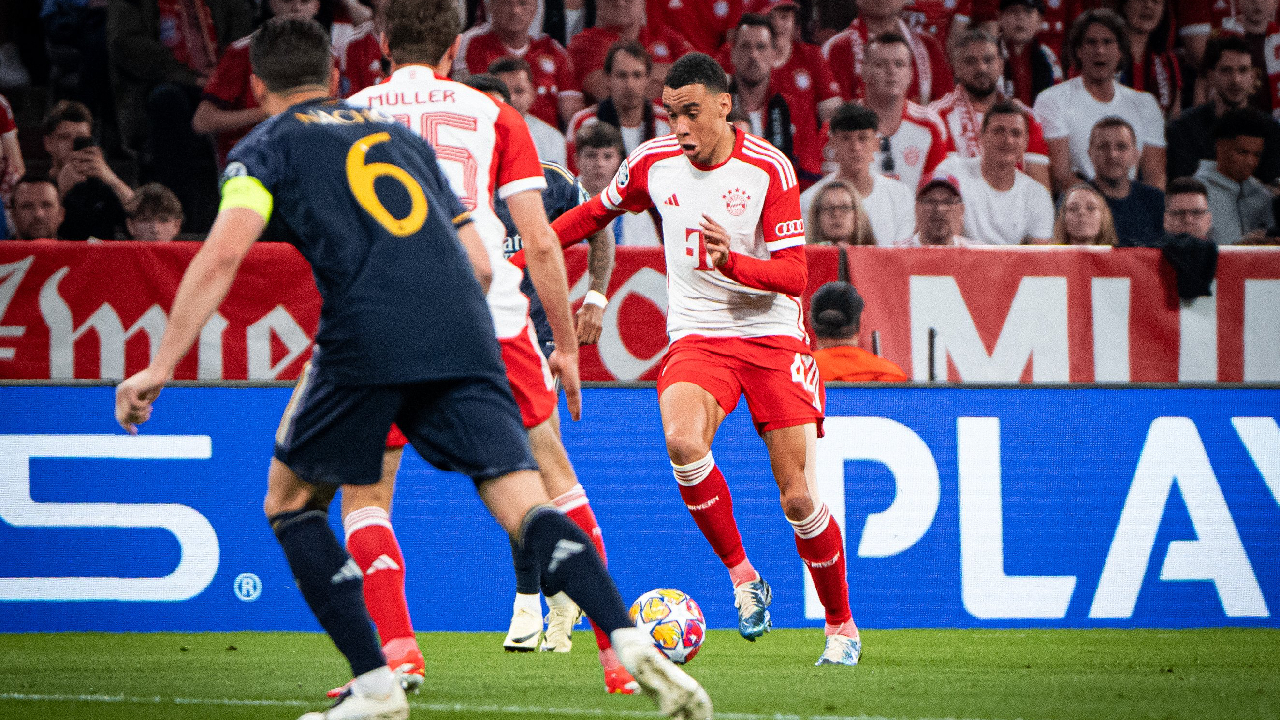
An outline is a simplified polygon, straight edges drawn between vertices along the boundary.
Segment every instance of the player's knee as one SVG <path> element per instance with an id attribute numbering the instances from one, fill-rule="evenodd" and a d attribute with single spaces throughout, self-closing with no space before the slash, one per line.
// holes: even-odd
<path id="1" fill-rule="evenodd" d="M 672 462 L 678 465 L 686 465 L 694 462 L 706 456 L 710 451 L 710 447 L 695 433 L 686 431 L 679 428 L 671 428 L 664 433 L 669 456 Z"/>
<path id="2" fill-rule="evenodd" d="M 814 500 L 805 487 L 789 491 L 784 491 L 781 495 L 781 504 L 785 515 L 788 519 L 797 521 L 806 519 L 812 515 L 816 505 Z"/>

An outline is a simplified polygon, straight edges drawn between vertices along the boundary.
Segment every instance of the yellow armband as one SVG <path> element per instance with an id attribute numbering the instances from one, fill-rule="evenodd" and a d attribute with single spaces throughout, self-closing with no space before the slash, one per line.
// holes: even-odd
<path id="1" fill-rule="evenodd" d="M 220 211 L 232 208 L 243 208 L 251 210 L 259 214 L 265 222 L 269 220 L 273 209 L 273 196 L 258 179 L 244 175 L 229 178 L 222 185 L 222 199 L 219 207 Z"/>

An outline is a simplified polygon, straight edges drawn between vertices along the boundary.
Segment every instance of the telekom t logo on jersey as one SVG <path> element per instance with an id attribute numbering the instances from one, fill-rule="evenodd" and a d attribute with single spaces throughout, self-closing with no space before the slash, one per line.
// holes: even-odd
<path id="1" fill-rule="evenodd" d="M 710 262 L 702 232 L 699 228 L 685 228 L 685 256 L 696 258 L 697 262 L 695 269 L 701 271 L 710 271 L 715 268 Z"/>

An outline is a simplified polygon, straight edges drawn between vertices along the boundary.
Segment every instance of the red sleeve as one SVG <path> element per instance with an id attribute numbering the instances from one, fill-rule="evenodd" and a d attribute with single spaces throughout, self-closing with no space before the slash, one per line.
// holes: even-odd
<path id="1" fill-rule="evenodd" d="M 1047 163 L 1049 155 L 1049 150 L 1043 134 L 1043 129 L 1040 123 L 1033 118 L 1029 113 L 1027 116 L 1029 126 L 1027 155 L 1038 155 L 1043 157 L 1043 162 Z"/>
<path id="2" fill-rule="evenodd" d="M 0 135 L 16 130 L 16 123 L 12 109 L 6 98 L 0 94 Z"/>
<path id="3" fill-rule="evenodd" d="M 504 199 L 524 190 L 536 189 L 541 190 L 547 186 L 538 157 L 535 144 L 524 120 L 516 110 L 507 104 L 498 102 L 499 112 L 495 125 L 496 140 L 494 151 L 496 164 L 495 191 L 499 198 Z"/>
<path id="4" fill-rule="evenodd" d="M 380 82 L 382 78 L 382 53 L 376 36 L 366 33 L 349 44 L 346 50 L 346 75 L 348 82 L 347 92 L 348 96 Z"/>
<path id="5" fill-rule="evenodd" d="M 833 69 L 831 73 L 837 86 L 840 96 L 847 101 L 854 99 L 853 76 L 853 61 L 852 52 L 846 33 L 841 33 L 830 39 L 821 49 L 827 68 L 841 68 L 838 72 Z"/>
<path id="6" fill-rule="evenodd" d="M 921 183 L 925 182 L 932 177 L 936 168 L 947 156 L 949 143 L 946 131 L 940 131 L 937 125 L 933 123 L 934 131 L 933 136 L 928 153 L 922 168 Z M 917 189 L 912 187 L 913 192 Z"/>
<path id="7" fill-rule="evenodd" d="M 251 70 L 248 53 L 241 50 L 238 45 L 230 48 L 224 53 L 203 90 L 203 98 L 224 110 L 236 109 L 247 90 Z"/>
<path id="8" fill-rule="evenodd" d="M 557 65 L 555 76 L 559 93 L 580 93 L 582 89 L 578 75 L 571 57 L 565 48 L 561 46 L 553 40 L 556 49 Z"/>
<path id="9" fill-rule="evenodd" d="M 561 246 L 567 248 L 583 240 L 606 226 L 622 213 L 618 211 L 607 210 L 598 195 L 587 202 L 571 209 L 552 222 L 551 226 L 559 238 Z M 520 268 L 525 268 L 525 254 L 523 249 L 507 258 L 509 262 Z"/>
<path id="10" fill-rule="evenodd" d="M 648 143 L 641 145 L 632 155 L 621 163 L 612 181 L 599 195 L 604 207 L 612 211 L 641 212 L 655 206 L 647 186 L 649 162 L 642 151 Z"/>
<path id="11" fill-rule="evenodd" d="M 575 36 L 570 42 L 567 53 L 573 69 L 575 81 L 572 86 L 577 89 L 581 89 L 586 78 L 592 72 L 603 68 L 608 46 L 597 39 L 600 34 L 592 29 L 587 29 Z"/>
<path id="12" fill-rule="evenodd" d="M 951 68 L 945 51 L 939 41 L 932 36 L 920 33 L 920 37 L 925 44 L 930 60 L 931 79 L 930 94 L 930 100 L 936 100 L 944 96 L 955 87 Z"/>
<path id="13" fill-rule="evenodd" d="M 822 61 L 820 50 L 813 46 L 807 46 L 808 50 L 805 54 L 806 64 L 813 76 L 814 90 L 816 102 L 820 103 L 830 99 L 842 97 L 842 91 L 829 65 Z"/>
<path id="14" fill-rule="evenodd" d="M 782 293 L 794 297 L 802 295 L 807 286 L 807 264 L 803 246 L 793 246 L 772 253 L 769 259 L 761 259 L 735 252 L 730 252 L 727 263 L 718 269 L 723 275 L 744 285 L 763 290 Z"/>
<path id="15" fill-rule="evenodd" d="M 799 189 L 791 162 L 778 153 L 780 161 L 786 165 L 779 171 L 771 172 L 772 177 L 761 214 L 761 223 L 766 247 L 772 256 L 784 249 L 796 246 L 801 246 L 805 243 L 804 226 L 799 199 Z"/>

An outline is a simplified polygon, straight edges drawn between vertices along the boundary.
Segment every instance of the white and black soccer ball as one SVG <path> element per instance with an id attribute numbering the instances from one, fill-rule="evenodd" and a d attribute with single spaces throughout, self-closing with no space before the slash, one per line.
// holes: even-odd
<path id="1" fill-rule="evenodd" d="M 698 652 L 705 638 L 706 622 L 700 607 L 690 596 L 678 590 L 670 589 L 655 589 L 644 594 L 634 602 L 630 609 L 630 616 L 636 624 L 653 642 L 656 647 L 675 663 L 684 664 L 691 660 Z"/>

